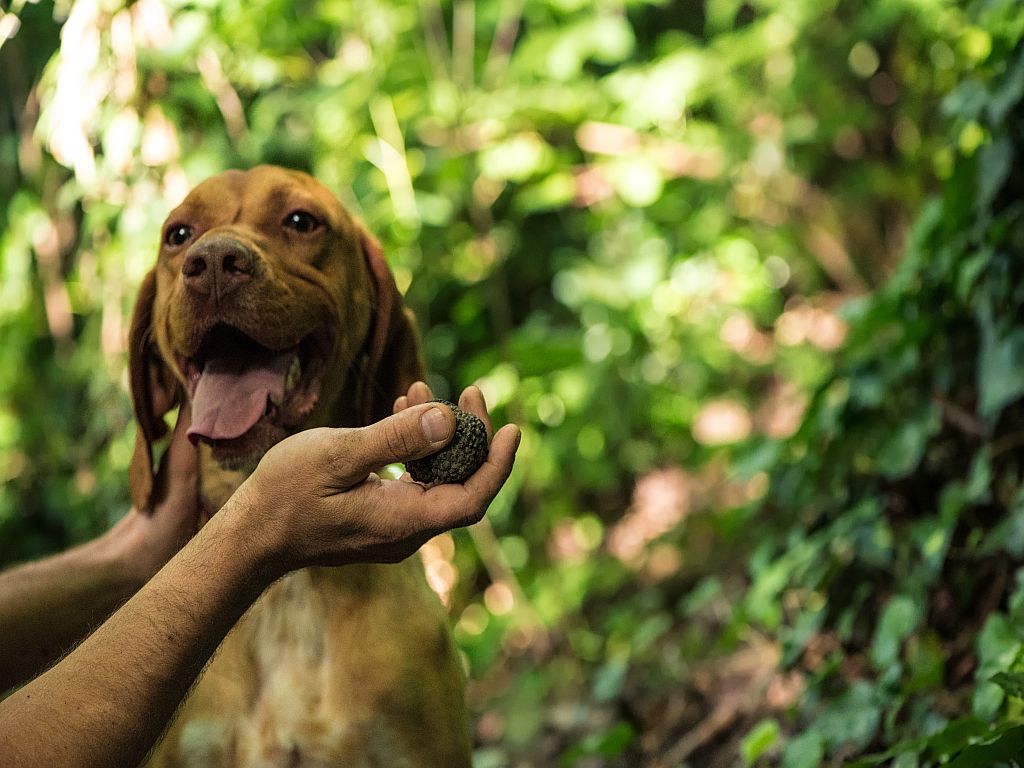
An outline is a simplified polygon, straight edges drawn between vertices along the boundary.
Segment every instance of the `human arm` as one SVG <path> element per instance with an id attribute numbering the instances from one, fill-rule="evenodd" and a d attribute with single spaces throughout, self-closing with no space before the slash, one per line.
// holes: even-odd
<path id="1" fill-rule="evenodd" d="M 156 503 L 152 512 L 133 509 L 102 536 L 54 556 L 13 567 L 0 574 L 0 693 L 39 674 L 99 624 L 149 579 L 204 523 L 198 496 L 198 453 L 185 436 L 190 416 L 187 406 L 182 408 L 154 486 Z"/>
<path id="2" fill-rule="evenodd" d="M 144 758 L 223 636 L 267 585 L 291 569 L 314 564 L 337 565 L 359 561 L 392 562 L 405 558 L 436 532 L 478 521 L 510 472 L 519 436 L 515 427 L 507 427 L 495 434 L 486 464 L 464 484 L 426 488 L 408 480 L 382 480 L 372 471 L 386 463 L 419 457 L 435 451 L 449 440 L 455 422 L 450 410 L 438 405 L 413 406 L 371 427 L 354 430 L 319 429 L 301 433 L 275 446 L 222 510 L 127 603 L 65 659 L 0 704 L 0 752 L 12 768 L 35 766 L 135 766 Z M 440 439 L 430 440 L 419 425 L 427 411 L 439 413 L 444 425 Z"/>

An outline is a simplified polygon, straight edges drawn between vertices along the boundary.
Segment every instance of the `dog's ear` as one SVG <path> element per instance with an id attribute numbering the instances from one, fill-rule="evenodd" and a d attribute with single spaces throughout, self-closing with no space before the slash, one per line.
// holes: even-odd
<path id="1" fill-rule="evenodd" d="M 366 349 L 366 369 L 360 385 L 360 416 L 364 424 L 369 424 L 391 415 L 395 399 L 406 392 L 411 384 L 424 378 L 424 369 L 412 312 L 404 307 L 401 295 L 387 264 L 380 243 L 364 229 L 361 233 L 362 246 L 374 290 L 373 317 Z"/>
<path id="2" fill-rule="evenodd" d="M 129 378 L 134 411 L 137 424 L 136 440 L 129 473 L 131 499 L 134 507 L 141 511 L 150 509 L 155 471 L 153 457 L 153 444 L 165 435 L 168 429 L 162 417 L 177 403 L 178 385 L 172 373 L 159 357 L 153 336 L 153 311 L 156 292 L 156 270 L 148 272 L 142 283 L 134 309 L 129 334 Z"/>

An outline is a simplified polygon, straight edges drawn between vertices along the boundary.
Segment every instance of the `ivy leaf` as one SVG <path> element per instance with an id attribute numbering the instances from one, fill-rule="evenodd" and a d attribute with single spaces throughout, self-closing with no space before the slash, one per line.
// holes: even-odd
<path id="1" fill-rule="evenodd" d="M 1024 700 L 1024 673 L 1018 672 L 999 672 L 989 679 L 998 685 L 1010 696 Z"/>
<path id="2" fill-rule="evenodd" d="M 1024 554 L 1024 486 L 1020 486 L 1017 491 L 1003 519 L 988 532 L 979 546 L 979 554 L 990 555 L 1002 550 L 1017 558 Z"/>
<path id="3" fill-rule="evenodd" d="M 1004 137 L 982 147 L 979 153 L 978 174 L 978 196 L 976 202 L 976 209 L 979 213 L 987 210 L 1007 178 L 1013 165 L 1014 152 L 1012 143 Z"/>
<path id="4" fill-rule="evenodd" d="M 772 718 L 760 722 L 746 735 L 741 744 L 740 751 L 746 766 L 752 766 L 759 758 L 770 750 L 779 742 L 780 730 L 778 722 Z"/>
<path id="5" fill-rule="evenodd" d="M 882 711 L 876 686 L 863 680 L 855 682 L 823 712 L 813 726 L 832 749 L 837 749 L 845 745 L 852 744 L 861 750 L 872 742 L 880 724 Z"/>
<path id="6" fill-rule="evenodd" d="M 987 106 L 989 114 L 993 122 L 1000 123 L 1015 105 L 1019 103 L 1024 93 L 1024 55 L 1023 53 L 1009 70 L 1009 75 L 999 87 L 995 89 Z"/>
<path id="7" fill-rule="evenodd" d="M 907 595 L 896 595 L 887 603 L 879 620 L 871 652 L 871 658 L 877 668 L 884 670 L 898 661 L 902 642 L 916 627 L 920 619 L 920 606 Z"/>
<path id="8" fill-rule="evenodd" d="M 884 476 L 895 479 L 905 476 L 914 470 L 920 462 L 930 437 L 936 433 L 941 425 L 940 413 L 937 407 L 930 404 L 915 418 L 905 420 L 880 447 L 876 457 L 876 464 L 879 470 Z"/>
<path id="9" fill-rule="evenodd" d="M 1024 752 L 1024 726 L 1019 726 L 1003 733 L 991 743 L 970 745 L 953 760 L 949 764 L 950 768 L 990 768 L 995 765 L 1018 760 Z"/>
<path id="10" fill-rule="evenodd" d="M 784 748 L 782 758 L 782 768 L 816 768 L 821 765 L 824 757 L 824 740 L 819 734 L 812 731 L 800 735 L 789 740 Z"/>
<path id="11" fill-rule="evenodd" d="M 943 100 L 942 107 L 944 113 L 951 116 L 956 116 L 966 120 L 976 119 L 989 102 L 990 96 L 986 87 L 980 82 L 976 80 L 967 80 L 957 87 Z"/>
<path id="12" fill-rule="evenodd" d="M 990 734 L 990 724 L 974 717 L 967 717 L 952 721 L 944 728 L 928 740 L 928 746 L 931 754 L 940 760 L 944 760 L 958 753 L 966 746 Z"/>
<path id="13" fill-rule="evenodd" d="M 1004 690 L 997 684 L 991 681 L 996 673 L 1008 670 L 1021 650 L 1021 640 L 1018 632 L 1004 615 L 997 613 L 988 618 L 977 642 L 979 666 L 977 677 L 979 681 L 973 697 L 973 705 L 976 716 L 985 719 L 994 718 L 1005 698 Z"/>
<path id="14" fill-rule="evenodd" d="M 978 314 L 981 327 L 981 348 L 979 357 L 977 377 L 979 394 L 979 413 L 991 421 L 1004 407 L 1024 394 L 1024 328 L 1017 328 L 1007 331 L 996 327 L 996 322 L 993 318 L 991 303 L 985 303 Z"/>

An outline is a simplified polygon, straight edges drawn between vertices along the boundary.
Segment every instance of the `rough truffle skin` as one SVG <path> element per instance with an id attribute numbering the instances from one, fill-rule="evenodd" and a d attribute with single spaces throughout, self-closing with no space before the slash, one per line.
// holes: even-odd
<path id="1" fill-rule="evenodd" d="M 453 438 L 441 451 L 424 458 L 407 462 L 405 467 L 415 481 L 423 483 L 462 483 L 472 475 L 485 461 L 488 451 L 486 430 L 482 421 L 474 414 L 463 411 L 453 404 L 444 400 L 433 400 L 452 408 L 456 418 L 456 426 Z"/>

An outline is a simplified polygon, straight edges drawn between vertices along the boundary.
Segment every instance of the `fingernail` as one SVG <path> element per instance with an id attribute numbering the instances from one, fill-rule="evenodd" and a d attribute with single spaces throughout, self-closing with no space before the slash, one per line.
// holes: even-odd
<path id="1" fill-rule="evenodd" d="M 450 433 L 450 425 L 446 416 L 443 412 L 440 407 L 432 407 L 421 416 L 421 427 L 426 438 L 431 442 L 438 442 L 447 438 Z"/>

